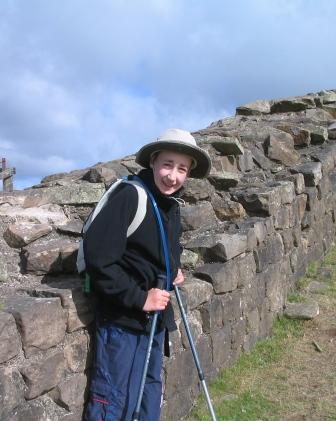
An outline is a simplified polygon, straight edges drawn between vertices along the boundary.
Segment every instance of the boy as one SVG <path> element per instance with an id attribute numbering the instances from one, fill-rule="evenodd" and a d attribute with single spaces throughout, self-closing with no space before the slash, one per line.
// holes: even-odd
<path id="1" fill-rule="evenodd" d="M 135 215 L 138 203 L 137 192 L 131 184 L 121 183 L 111 195 L 107 204 L 93 221 L 85 236 L 84 247 L 86 265 L 97 299 L 95 358 L 90 389 L 90 399 L 86 413 L 86 421 L 131 421 L 136 404 L 146 352 L 151 321 L 151 312 L 161 311 L 156 333 L 154 337 L 140 414 L 140 421 L 158 421 L 160 417 L 160 408 L 162 391 L 161 374 L 163 347 L 165 332 L 176 329 L 169 292 L 157 288 L 158 275 L 165 274 L 165 264 L 161 243 L 160 234 L 152 206 L 148 197 L 145 218 L 135 232 L 127 238 L 126 232 Z M 181 232 L 179 206 L 177 198 L 184 183 L 188 176 L 198 178 L 206 177 L 210 171 L 211 163 L 208 154 L 196 145 L 195 140 L 190 133 L 179 129 L 169 129 L 156 140 L 142 147 L 136 155 L 136 162 L 145 168 L 139 172 L 138 176 L 154 196 L 161 214 L 167 238 L 170 255 L 171 278 L 176 285 L 184 280 L 180 265 L 180 252 L 179 237 Z"/>

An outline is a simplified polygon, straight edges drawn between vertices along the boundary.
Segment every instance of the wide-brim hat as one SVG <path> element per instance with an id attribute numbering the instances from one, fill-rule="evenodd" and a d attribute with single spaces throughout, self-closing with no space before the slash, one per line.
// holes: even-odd
<path id="1" fill-rule="evenodd" d="M 190 171 L 189 176 L 193 178 L 204 178 L 209 174 L 211 167 L 211 161 L 208 153 L 197 145 L 194 137 L 189 132 L 179 129 L 168 129 L 154 141 L 143 146 L 136 155 L 136 162 L 140 165 L 146 168 L 150 168 L 151 157 L 156 153 L 160 151 L 166 150 L 184 154 L 190 156 L 193 160 L 193 164 Z"/>

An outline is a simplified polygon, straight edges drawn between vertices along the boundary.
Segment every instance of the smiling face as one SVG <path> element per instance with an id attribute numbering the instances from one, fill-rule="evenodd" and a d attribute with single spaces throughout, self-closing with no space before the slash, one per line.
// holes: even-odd
<path id="1" fill-rule="evenodd" d="M 192 158 L 188 155 L 167 151 L 162 151 L 151 161 L 151 167 L 153 171 L 154 181 L 158 189 L 165 195 L 171 195 L 181 188 L 187 177 L 192 163 Z"/>

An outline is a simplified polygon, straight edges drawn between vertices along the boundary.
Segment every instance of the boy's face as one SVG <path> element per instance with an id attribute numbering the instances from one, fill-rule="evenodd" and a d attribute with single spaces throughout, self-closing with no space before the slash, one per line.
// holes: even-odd
<path id="1" fill-rule="evenodd" d="M 171 195 L 181 188 L 187 177 L 192 163 L 192 158 L 189 156 L 184 154 L 168 151 L 160 152 L 151 165 L 154 177 L 154 181 L 158 189 L 165 195 Z"/>

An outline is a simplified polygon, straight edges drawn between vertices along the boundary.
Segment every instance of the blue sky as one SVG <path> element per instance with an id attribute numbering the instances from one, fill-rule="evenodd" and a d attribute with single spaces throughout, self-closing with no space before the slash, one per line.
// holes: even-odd
<path id="1" fill-rule="evenodd" d="M 28 0 L 0 0 L 0 152 L 17 170 L 14 187 L 23 188 L 38 182 L 45 175 L 81 168 L 134 153 L 141 145 L 150 141 L 166 128 L 177 127 L 192 131 L 205 127 L 215 120 L 234 114 L 235 107 L 257 99 L 271 99 L 336 88 L 336 57 L 335 50 L 336 28 L 336 2 L 332 0 L 206 0 Z"/>

